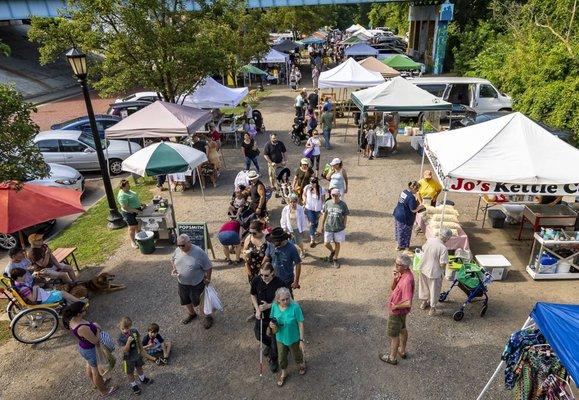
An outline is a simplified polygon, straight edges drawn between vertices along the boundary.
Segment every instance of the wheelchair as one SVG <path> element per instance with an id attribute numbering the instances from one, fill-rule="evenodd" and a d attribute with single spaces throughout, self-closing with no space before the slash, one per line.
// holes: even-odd
<path id="1" fill-rule="evenodd" d="M 12 335 L 17 341 L 26 344 L 37 344 L 46 341 L 55 333 L 58 328 L 60 320 L 60 313 L 62 308 L 67 304 L 63 301 L 57 303 L 39 304 L 30 304 L 13 288 L 11 280 L 4 276 L 0 278 L 0 293 L 4 294 L 8 300 L 6 311 L 10 321 L 10 327 Z"/>

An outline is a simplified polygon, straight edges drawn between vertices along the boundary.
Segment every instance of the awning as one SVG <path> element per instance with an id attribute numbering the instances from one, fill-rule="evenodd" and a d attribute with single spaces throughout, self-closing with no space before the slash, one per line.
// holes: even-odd
<path id="1" fill-rule="evenodd" d="M 206 77 L 203 81 L 198 84 L 193 93 L 186 95 L 184 101 L 183 100 L 182 96 L 178 99 L 177 103 L 187 106 L 205 109 L 210 109 L 224 107 L 235 107 L 247 96 L 249 91 L 247 87 L 237 88 L 230 88 L 219 83 L 210 77 Z"/>
<path id="2" fill-rule="evenodd" d="M 212 119 L 209 111 L 162 101 L 156 101 L 156 102 L 130 115 L 104 131 L 107 139 L 132 138 L 157 138 L 185 136 L 194 133 Z"/>
<path id="3" fill-rule="evenodd" d="M 368 70 L 376 72 L 381 73 L 383 77 L 395 77 L 400 75 L 400 72 L 390 67 L 383 63 L 375 57 L 367 57 L 366 59 L 359 61 L 359 64 Z"/>
<path id="4" fill-rule="evenodd" d="M 321 72 L 318 82 L 318 88 L 338 88 L 351 87 L 356 88 L 369 87 L 384 83 L 384 78 L 378 73 L 367 70 L 359 64 L 353 58 L 348 58 L 345 62 L 327 71 Z"/>
<path id="5" fill-rule="evenodd" d="M 378 51 L 378 50 L 365 43 L 359 43 L 348 47 L 345 51 L 345 55 L 348 56 L 377 56 L 379 52 Z"/>
<path id="6" fill-rule="evenodd" d="M 255 59 L 251 60 L 251 63 L 262 63 L 269 64 L 280 63 L 284 63 L 288 62 L 289 58 L 288 54 L 283 53 L 272 48 L 271 48 L 267 54 L 258 60 L 259 59 Z"/>
<path id="7" fill-rule="evenodd" d="M 268 75 L 268 73 L 250 64 L 247 64 L 239 69 L 240 72 L 248 73 L 256 75 Z"/>
<path id="8" fill-rule="evenodd" d="M 410 70 L 419 70 L 422 68 L 422 64 L 414 61 L 407 56 L 400 54 L 396 55 L 388 58 L 383 61 L 385 64 L 399 71 Z"/>

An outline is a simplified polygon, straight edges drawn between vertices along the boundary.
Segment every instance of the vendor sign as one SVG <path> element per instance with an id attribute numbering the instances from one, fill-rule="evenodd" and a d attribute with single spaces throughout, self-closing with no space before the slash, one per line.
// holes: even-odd
<path id="1" fill-rule="evenodd" d="M 500 194 L 547 195 L 555 195 L 559 196 L 572 195 L 574 196 L 579 195 L 579 183 L 558 185 L 556 184 L 527 184 L 500 182 L 492 182 L 477 180 L 472 180 L 464 178 L 446 178 L 444 182 L 449 191 L 461 192 L 491 194 Z"/>

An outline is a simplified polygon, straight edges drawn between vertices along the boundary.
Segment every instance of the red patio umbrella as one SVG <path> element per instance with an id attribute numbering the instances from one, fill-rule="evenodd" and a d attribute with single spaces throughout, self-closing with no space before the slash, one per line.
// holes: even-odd
<path id="1" fill-rule="evenodd" d="M 56 188 L 32 184 L 13 182 L 0 183 L 0 232 L 5 233 L 12 233 L 37 224 L 64 216 L 80 213 L 85 211 L 80 202 L 81 193 L 71 189 Z"/>

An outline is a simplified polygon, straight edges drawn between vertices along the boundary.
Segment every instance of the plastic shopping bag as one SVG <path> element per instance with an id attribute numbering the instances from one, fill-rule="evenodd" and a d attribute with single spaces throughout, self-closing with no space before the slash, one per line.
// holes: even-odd
<path id="1" fill-rule="evenodd" d="M 212 314 L 216 310 L 222 311 L 223 307 L 221 302 L 213 285 L 209 284 L 205 287 L 204 294 L 204 314 L 207 315 Z"/>
<path id="2" fill-rule="evenodd" d="M 96 346 L 97 365 L 102 375 L 103 375 L 112 370 L 116 364 L 116 360 L 113 354 L 104 346 Z"/>
<path id="3" fill-rule="evenodd" d="M 114 341 L 108 332 L 104 331 L 101 330 L 99 336 L 100 342 L 109 352 L 113 352 L 115 349 Z"/>

